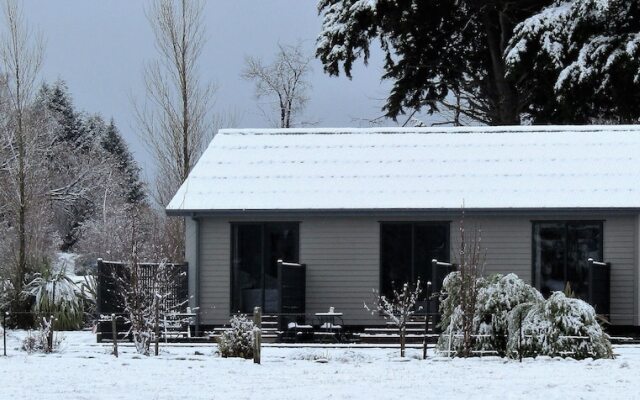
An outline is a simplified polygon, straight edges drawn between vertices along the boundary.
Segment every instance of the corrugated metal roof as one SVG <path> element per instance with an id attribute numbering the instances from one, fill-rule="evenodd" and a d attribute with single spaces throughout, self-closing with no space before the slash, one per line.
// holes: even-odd
<path id="1" fill-rule="evenodd" d="M 248 210 L 454 209 L 463 206 L 471 209 L 566 208 L 640 208 L 640 126 L 519 126 L 515 127 L 316 129 L 254 129 L 220 130 L 168 206 L 167 211 Z"/>

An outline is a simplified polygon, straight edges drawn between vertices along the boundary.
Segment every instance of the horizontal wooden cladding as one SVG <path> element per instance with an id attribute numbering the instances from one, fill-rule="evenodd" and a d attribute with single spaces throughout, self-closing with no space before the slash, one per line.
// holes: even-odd
<path id="1" fill-rule="evenodd" d="M 318 217 L 295 218 L 300 224 L 300 262 L 307 263 L 307 312 L 311 314 L 333 307 L 344 314 L 344 323 L 350 325 L 384 323 L 382 319 L 364 310 L 363 303 L 372 301 L 372 289 L 379 289 L 379 269 L 380 219 L 373 216 L 351 217 Z M 612 263 L 611 289 L 613 324 L 635 324 L 638 311 L 636 285 L 638 278 L 636 253 L 638 244 L 636 229 L 637 216 L 630 215 L 598 215 L 595 219 L 604 220 L 604 260 Z M 526 281 L 531 282 L 532 268 L 532 217 L 527 215 L 510 215 L 506 216 L 470 216 L 464 221 L 468 233 L 477 228 L 482 230 L 481 243 L 486 252 L 485 274 L 515 272 Z M 203 218 L 201 225 L 201 306 L 203 310 L 203 324 L 223 324 L 228 322 L 230 294 L 230 220 L 222 218 Z M 459 241 L 458 218 L 451 218 L 451 261 L 456 259 Z M 594 216 L 572 215 L 568 218 L 554 214 L 552 219 L 539 215 L 535 219 L 571 220 L 586 219 L 594 220 Z"/>
<path id="2" fill-rule="evenodd" d="M 637 282 L 638 267 L 636 258 L 638 241 L 636 231 L 637 217 L 613 216 L 605 220 L 604 227 L 604 261 L 611 262 L 611 323 L 619 325 L 634 325 L 637 321 L 637 303 L 638 299 L 637 288 Z"/>
<path id="3" fill-rule="evenodd" d="M 201 221 L 201 269 L 200 273 L 201 279 L 201 307 L 202 323 L 219 325 L 228 323 L 229 319 L 230 295 L 230 226 L 226 220 L 205 218 Z"/>
<path id="4" fill-rule="evenodd" d="M 370 324 L 378 322 L 378 316 L 374 317 L 364 309 L 363 302 L 372 299 L 372 289 L 379 289 L 379 223 L 373 218 L 308 218 L 300 226 L 300 250 L 301 262 L 307 263 L 307 312 L 312 313 L 326 311 L 330 306 L 344 313 L 344 324 Z"/>

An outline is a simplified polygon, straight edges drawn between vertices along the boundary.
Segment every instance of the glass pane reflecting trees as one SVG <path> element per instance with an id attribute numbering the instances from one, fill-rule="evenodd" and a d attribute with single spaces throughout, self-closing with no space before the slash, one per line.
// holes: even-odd
<path id="1" fill-rule="evenodd" d="M 290 262 L 298 262 L 298 223 L 280 223 L 271 222 L 267 223 L 240 223 L 232 224 L 232 312 L 251 313 L 255 306 L 260 306 L 266 312 L 278 312 L 278 291 L 277 260 L 281 259 Z"/>
<path id="2" fill-rule="evenodd" d="M 589 257 L 599 261 L 603 261 L 603 230 L 601 222 L 535 222 L 533 226 L 533 251 L 534 279 L 542 294 L 547 296 L 554 291 L 563 291 L 568 282 L 577 298 L 587 299 L 588 294 L 588 278 L 587 261 Z"/>
<path id="3" fill-rule="evenodd" d="M 394 223 L 381 223 L 381 293 L 386 296 L 390 296 L 394 288 L 398 288 L 406 282 L 414 284 L 418 279 L 424 284 L 432 279 L 432 272 L 431 263 L 433 259 L 448 262 L 450 257 L 449 244 L 449 223 L 392 222 Z"/>

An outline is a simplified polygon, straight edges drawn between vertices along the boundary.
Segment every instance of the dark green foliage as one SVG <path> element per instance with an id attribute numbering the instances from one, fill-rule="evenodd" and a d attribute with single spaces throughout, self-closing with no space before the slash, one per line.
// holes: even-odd
<path id="1" fill-rule="evenodd" d="M 40 100 L 57 122 L 57 126 L 55 130 L 55 136 L 57 140 L 69 143 L 72 148 L 82 148 L 86 149 L 88 145 L 87 131 L 80 115 L 76 112 L 69 92 L 66 84 L 63 80 L 58 80 L 51 86 L 44 83 L 40 91 Z"/>
<path id="2" fill-rule="evenodd" d="M 120 133 L 113 120 L 111 120 L 104 133 L 101 140 L 101 144 L 104 150 L 112 157 L 115 162 L 116 166 L 124 178 L 123 183 L 126 194 L 126 199 L 128 203 L 140 203 L 146 199 L 146 195 L 144 191 L 144 185 L 140 179 L 140 169 L 134 161 L 127 145 L 124 141 Z"/>
<path id="3" fill-rule="evenodd" d="M 131 204 L 144 202 L 147 197 L 140 176 L 140 171 L 118 129 L 113 121 L 106 124 L 100 115 L 88 116 L 75 110 L 72 98 L 64 81 L 59 80 L 52 85 L 44 84 L 39 93 L 37 104 L 41 111 L 49 116 L 53 133 L 52 150 L 49 155 L 49 175 L 52 188 L 73 187 L 70 191 L 74 195 L 66 195 L 62 201 L 58 200 L 54 209 L 56 229 L 62 239 L 61 251 L 73 251 L 75 245 L 81 237 L 83 226 L 99 214 L 103 214 L 104 196 L 101 192 L 108 191 L 111 205 L 116 198 Z M 118 189 L 114 191 L 110 188 L 115 184 Z M 100 187 L 100 193 L 94 189 Z M 76 180 L 83 179 L 82 183 Z"/>
<path id="4" fill-rule="evenodd" d="M 640 114 L 640 23 L 640 0 L 576 0 L 571 2 L 557 1 L 548 9 L 517 26 L 510 44 L 511 49 L 507 55 L 509 78 L 516 83 L 519 90 L 530 94 L 526 111 L 536 123 L 587 123 L 603 121 L 620 122 L 636 122 Z"/>
<path id="5" fill-rule="evenodd" d="M 341 68 L 350 78 L 354 62 L 361 57 L 367 63 L 373 41 L 378 38 L 385 55 L 385 70 L 382 78 L 394 82 L 383 111 L 392 119 L 408 111 L 424 109 L 428 112 L 457 109 L 455 99 L 460 100 L 461 111 L 467 118 L 490 124 L 501 125 L 525 122 L 540 124 L 555 123 L 638 122 L 640 104 L 640 0 L 520 0 L 463 0 L 459 1 L 387 0 L 320 0 L 318 7 L 323 20 L 323 29 L 317 42 L 317 55 L 330 75 L 339 75 Z"/>
<path id="6" fill-rule="evenodd" d="M 468 115 L 474 119 L 493 124 L 518 124 L 522 98 L 513 85 L 505 80 L 503 55 L 514 25 L 532 15 L 551 2 L 547 0 L 525 0 L 516 2 L 504 0 L 482 1 L 465 0 L 461 1 L 385 0 L 372 1 L 350 0 L 320 0 L 318 7 L 323 17 L 323 30 L 318 40 L 317 54 L 329 74 L 338 76 L 341 66 L 347 76 L 351 76 L 353 62 L 360 57 L 368 61 L 372 40 L 379 38 L 385 57 L 385 71 L 383 78 L 393 81 L 393 86 L 384 109 L 389 117 L 394 118 L 408 110 L 419 110 L 425 107 L 428 112 L 436 111 L 451 93 L 461 95 L 467 104 Z"/>

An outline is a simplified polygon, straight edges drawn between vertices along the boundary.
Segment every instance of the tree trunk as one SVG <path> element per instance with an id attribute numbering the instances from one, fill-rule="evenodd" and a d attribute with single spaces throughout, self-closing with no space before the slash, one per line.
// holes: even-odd
<path id="1" fill-rule="evenodd" d="M 506 22 L 506 18 L 501 11 L 490 9 L 486 9 L 483 13 L 484 24 L 487 37 L 487 46 L 489 50 L 490 71 L 488 75 L 489 85 L 489 95 L 492 97 L 491 102 L 494 109 L 491 116 L 491 122 L 495 125 L 517 125 L 520 123 L 519 116 L 520 111 L 518 105 L 518 94 L 513 86 L 507 80 L 505 76 L 506 70 L 503 55 L 507 43 L 505 40 L 506 31 L 512 29 L 511 24 Z"/>

